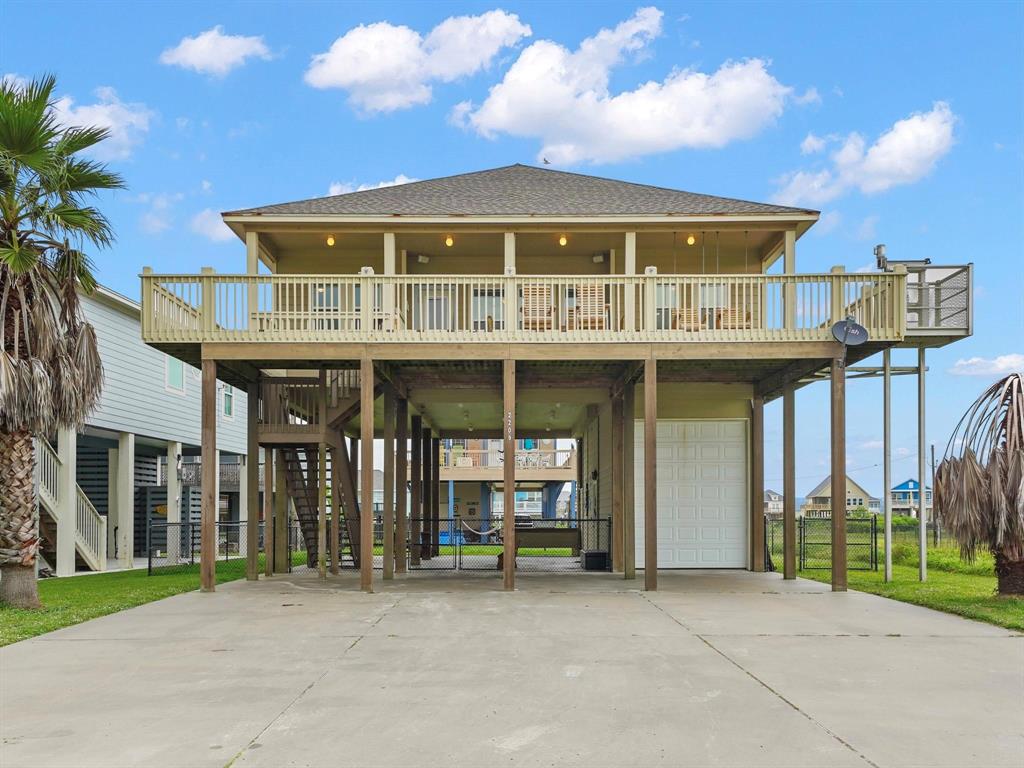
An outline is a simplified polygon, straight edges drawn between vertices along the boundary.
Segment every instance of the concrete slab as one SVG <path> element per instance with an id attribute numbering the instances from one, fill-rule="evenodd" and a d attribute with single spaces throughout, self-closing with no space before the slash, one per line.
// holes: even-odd
<path id="1" fill-rule="evenodd" d="M 312 574 L 225 585 L 212 595 L 182 595 L 0 649 L 0 764 L 6 766 L 379 766 L 582 765 L 763 766 L 1024 766 L 1024 637 L 993 627 L 859 593 L 834 595 L 815 581 L 783 582 L 777 575 L 736 572 L 689 572 L 659 575 L 661 591 L 642 594 L 639 583 L 604 574 L 521 574 L 516 593 L 504 593 L 495 574 L 416 574 L 378 585 L 377 594 L 360 594 L 352 574 L 320 582 Z"/>

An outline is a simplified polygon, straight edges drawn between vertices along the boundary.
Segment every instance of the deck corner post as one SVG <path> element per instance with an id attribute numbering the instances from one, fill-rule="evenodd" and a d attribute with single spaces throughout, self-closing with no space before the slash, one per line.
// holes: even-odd
<path id="1" fill-rule="evenodd" d="M 831 526 L 832 551 L 831 556 L 832 563 L 831 582 L 833 591 L 841 592 L 847 590 L 846 503 L 847 494 L 846 465 L 845 367 L 842 359 L 834 358 L 831 363 L 830 375 L 831 385 Z"/>
<path id="2" fill-rule="evenodd" d="M 644 540 L 644 579 L 646 591 L 656 591 L 658 586 L 657 529 L 657 482 L 656 459 L 657 429 L 657 360 L 651 356 L 644 361 Z"/>
<path id="3" fill-rule="evenodd" d="M 503 586 L 506 591 L 515 590 L 516 543 L 515 538 L 515 479 L 516 457 L 515 409 L 516 397 L 516 360 L 506 359 L 503 362 L 503 522 L 502 530 L 503 544 Z"/>
<path id="4" fill-rule="evenodd" d="M 791 383 L 785 386 L 783 397 L 783 571 L 784 579 L 791 580 L 796 578 L 796 468 L 795 445 L 795 386 Z"/>
<path id="5" fill-rule="evenodd" d="M 360 369 L 360 441 L 361 459 L 359 468 L 361 475 L 360 516 L 360 588 L 366 592 L 373 592 L 373 530 L 374 526 L 373 505 L 373 454 L 374 432 L 374 403 L 375 375 L 373 361 L 368 357 L 362 357 Z M 365 294 L 367 301 L 370 297 Z"/>
<path id="6" fill-rule="evenodd" d="M 210 359 L 202 359 L 201 375 L 201 492 L 200 571 L 202 592 L 211 592 L 215 590 L 216 576 L 215 569 L 216 551 L 217 483 L 217 362 Z"/>

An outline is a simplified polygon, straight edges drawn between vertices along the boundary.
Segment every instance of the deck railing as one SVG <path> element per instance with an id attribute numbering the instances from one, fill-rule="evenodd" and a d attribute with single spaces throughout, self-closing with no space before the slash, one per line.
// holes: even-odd
<path id="1" fill-rule="evenodd" d="M 442 468 L 499 468 L 504 466 L 504 452 L 498 449 L 464 449 L 458 446 L 441 451 L 440 462 Z M 542 449 L 520 449 L 516 449 L 516 463 L 518 468 L 559 469 L 574 469 L 576 452 L 572 448 Z"/>
<path id="2" fill-rule="evenodd" d="M 906 275 L 902 273 L 853 273 L 761 275 L 513 276 L 248 275 L 157 275 L 143 274 L 143 339 L 155 343 L 234 341 L 434 342 L 487 341 L 805 341 L 831 340 L 829 325 L 851 314 L 877 340 L 902 340 L 906 326 Z"/>

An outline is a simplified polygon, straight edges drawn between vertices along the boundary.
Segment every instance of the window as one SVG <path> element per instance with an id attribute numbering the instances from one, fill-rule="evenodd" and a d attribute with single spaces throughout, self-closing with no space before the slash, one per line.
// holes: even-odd
<path id="1" fill-rule="evenodd" d="M 484 331 L 501 330 L 504 326 L 504 297 L 502 289 L 478 288 L 474 287 L 472 295 L 472 317 L 473 331 Z"/>
<path id="2" fill-rule="evenodd" d="M 168 389 L 180 392 L 184 392 L 185 387 L 184 364 L 181 360 L 170 356 L 165 356 L 165 385 Z"/>
<path id="3" fill-rule="evenodd" d="M 222 400 L 223 404 L 223 414 L 225 418 L 233 418 L 233 406 L 234 398 L 233 387 L 230 385 L 224 385 Z"/>

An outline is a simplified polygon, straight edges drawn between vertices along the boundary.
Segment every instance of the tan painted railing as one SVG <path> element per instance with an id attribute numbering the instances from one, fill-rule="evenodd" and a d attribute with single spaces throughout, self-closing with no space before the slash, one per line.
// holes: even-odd
<path id="1" fill-rule="evenodd" d="M 75 514 L 75 529 L 76 549 L 92 570 L 106 570 L 107 526 L 106 518 L 98 512 L 83 490 L 76 483 Z M 63 512 L 63 496 L 61 492 L 60 477 L 62 462 L 57 453 L 45 439 L 40 438 L 36 441 L 37 486 L 40 500 L 46 507 L 56 521 Z"/>
<path id="2" fill-rule="evenodd" d="M 457 445 L 441 451 L 440 462 L 442 468 L 504 467 L 504 452 L 498 449 L 463 449 Z M 575 469 L 576 451 L 571 449 L 516 449 L 516 466 L 522 468 L 561 469 Z"/>
<path id="3" fill-rule="evenodd" d="M 829 325 L 852 314 L 876 340 L 902 340 L 906 324 L 906 274 L 895 273 L 834 273 L 789 275 L 499 276 L 263 275 L 143 275 L 143 337 L 146 342 L 266 341 L 405 342 L 502 341 L 806 341 L 831 340 Z"/>

